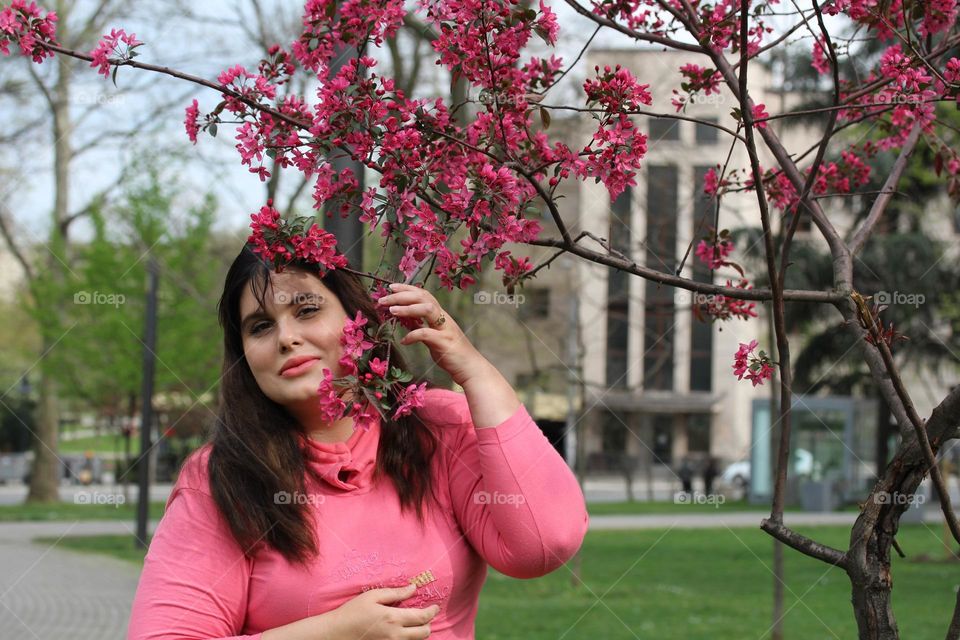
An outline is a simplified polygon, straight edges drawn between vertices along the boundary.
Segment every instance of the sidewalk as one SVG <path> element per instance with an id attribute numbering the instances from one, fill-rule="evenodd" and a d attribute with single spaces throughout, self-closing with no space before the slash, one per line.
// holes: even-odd
<path id="1" fill-rule="evenodd" d="M 58 548 L 56 544 L 35 544 L 30 541 L 39 536 L 91 535 L 98 533 L 130 533 L 132 538 L 133 526 L 123 522 L 56 523 L 12 523 L 0 525 L 0 564 L 3 568 L 0 582 L 0 634 L 6 640 L 123 640 L 139 574 L 139 567 L 126 562 L 99 555 L 77 553 Z"/>

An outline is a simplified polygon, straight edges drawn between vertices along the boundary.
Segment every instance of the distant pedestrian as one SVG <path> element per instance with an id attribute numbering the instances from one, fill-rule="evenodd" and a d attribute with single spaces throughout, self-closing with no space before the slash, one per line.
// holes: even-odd
<path id="1" fill-rule="evenodd" d="M 686 494 L 692 494 L 692 482 L 694 470 L 688 458 L 683 458 L 680 468 L 678 470 L 677 474 L 682 486 L 682 492 Z"/>
<path id="2" fill-rule="evenodd" d="M 715 479 L 719 472 L 716 459 L 712 457 L 709 457 L 703 471 L 704 489 L 706 495 L 713 495 L 713 484 Z"/>

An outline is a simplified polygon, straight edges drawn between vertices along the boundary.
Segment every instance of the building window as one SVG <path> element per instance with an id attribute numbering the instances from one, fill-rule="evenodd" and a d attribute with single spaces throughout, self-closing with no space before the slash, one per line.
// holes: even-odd
<path id="1" fill-rule="evenodd" d="M 627 388 L 629 329 L 629 274 L 619 270 L 611 270 L 608 277 L 607 298 L 607 313 L 606 384 L 612 388 Z M 630 202 L 632 190 L 628 187 L 612 202 L 609 235 L 612 248 L 626 255 L 631 255 Z"/>
<path id="2" fill-rule="evenodd" d="M 649 126 L 649 141 L 651 144 L 659 141 L 680 141 L 680 121 L 670 118 L 652 118 L 648 120 Z"/>
<path id="3" fill-rule="evenodd" d="M 699 312 L 692 304 L 691 335 L 689 371 L 690 369 L 690 391 L 710 391 L 712 387 L 712 361 L 713 327 L 704 314 Z M 694 168 L 694 177 L 693 196 L 694 208 L 692 237 L 695 246 L 713 225 L 715 204 L 712 198 L 703 192 L 702 187 L 706 174 L 711 167 L 702 166 Z M 692 268 L 693 281 L 707 283 L 712 282 L 712 276 L 708 266 L 697 257 L 693 257 Z"/>
<path id="4" fill-rule="evenodd" d="M 673 416 L 668 414 L 657 414 L 652 416 L 653 436 L 653 454 L 654 462 L 661 464 L 670 465 L 672 461 L 673 421 Z"/>
<path id="5" fill-rule="evenodd" d="M 605 453 L 625 453 L 626 445 L 627 428 L 623 416 L 612 412 L 606 412 L 603 419 L 601 438 L 602 436 L 602 451 Z"/>
<path id="6" fill-rule="evenodd" d="M 716 144 L 718 141 L 718 136 L 719 130 L 715 127 L 699 122 L 695 123 L 695 139 L 697 143 L 708 144 Z M 717 118 L 702 118 L 701 120 L 714 124 L 718 124 Z"/>
<path id="7" fill-rule="evenodd" d="M 707 414 L 690 414 L 687 419 L 687 426 L 688 452 L 710 453 L 710 448 L 711 415 Z"/>
<path id="8" fill-rule="evenodd" d="M 658 390 L 673 390 L 675 312 L 673 289 L 647 280 L 645 288 L 644 331 L 644 360 L 643 385 L 645 389 Z M 647 193 L 647 217 L 646 266 L 668 273 L 673 273 L 676 268 L 676 236 L 678 173 L 676 166 L 650 166 L 648 170 Z"/>
<path id="9" fill-rule="evenodd" d="M 519 291 L 522 296 L 523 303 L 518 306 L 518 314 L 520 319 L 525 321 L 543 319 L 549 317 L 550 307 L 550 289 L 540 287 L 538 288 L 526 288 Z"/>

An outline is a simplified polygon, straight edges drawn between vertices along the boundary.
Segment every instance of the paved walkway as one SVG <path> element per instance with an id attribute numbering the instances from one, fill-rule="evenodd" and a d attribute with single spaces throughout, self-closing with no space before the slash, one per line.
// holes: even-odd
<path id="1" fill-rule="evenodd" d="M 125 635 L 130 609 L 139 574 L 139 568 L 133 564 L 99 555 L 76 553 L 58 547 L 56 543 L 32 543 L 33 538 L 116 533 L 133 533 L 133 525 L 123 522 L 54 522 L 50 523 L 0 523 L 0 636 L 5 640 L 122 640 Z"/>

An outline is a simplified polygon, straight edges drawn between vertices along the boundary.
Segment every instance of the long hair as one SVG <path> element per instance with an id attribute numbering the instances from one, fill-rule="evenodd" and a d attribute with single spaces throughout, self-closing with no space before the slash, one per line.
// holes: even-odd
<path id="1" fill-rule="evenodd" d="M 218 307 L 219 318 L 224 334 L 224 354 L 218 416 L 212 432 L 208 470 L 213 497 L 238 544 L 249 557 L 261 543 L 268 545 L 292 562 L 303 563 L 319 552 L 308 504 L 280 503 L 274 499 L 277 492 L 305 492 L 306 465 L 302 448 L 302 427 L 282 406 L 268 398 L 258 386 L 245 358 L 240 327 L 240 299 L 249 284 L 261 305 L 269 283 L 271 268 L 246 245 L 229 268 Z M 383 419 L 373 479 L 389 477 L 396 487 L 403 510 L 414 509 L 419 519 L 423 520 L 423 504 L 433 488 L 429 465 L 437 446 L 437 438 L 415 413 L 396 420 Z M 376 306 L 356 275 L 340 270 L 329 270 L 320 280 L 339 300 L 350 319 L 360 311 L 374 331 L 381 322 Z M 395 345 L 390 345 L 389 357 L 391 365 L 407 369 Z M 316 265 L 295 262 L 289 267 L 317 274 Z M 387 360 L 387 345 L 379 345 L 373 355 Z"/>

